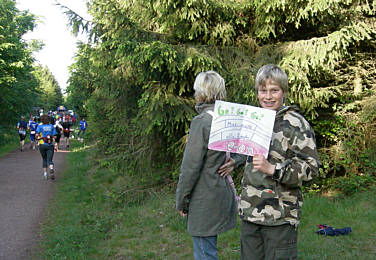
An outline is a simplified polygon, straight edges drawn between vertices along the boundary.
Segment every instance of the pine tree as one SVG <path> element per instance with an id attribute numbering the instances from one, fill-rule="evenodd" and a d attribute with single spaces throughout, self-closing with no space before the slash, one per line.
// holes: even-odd
<path id="1" fill-rule="evenodd" d="M 69 88 L 73 100 L 79 96 L 79 90 L 85 89 L 90 97 L 83 105 L 91 118 L 103 147 L 108 147 L 104 153 L 118 159 L 118 167 L 125 163 L 128 169 L 143 174 L 142 180 L 154 179 L 147 173 L 156 168 L 163 169 L 163 179 L 176 175 L 190 120 L 196 114 L 193 110 L 193 81 L 198 72 L 216 69 L 225 79 L 230 101 L 256 105 L 256 98 L 253 88 L 254 76 L 259 67 L 267 63 L 276 63 L 286 70 L 289 77 L 290 91 L 287 102 L 298 105 L 314 126 L 324 156 L 331 147 L 337 146 L 347 138 L 340 130 L 351 106 L 354 113 L 360 112 L 362 100 L 375 96 L 375 19 L 376 1 L 334 0 L 256 0 L 252 1 L 240 0 L 173 0 L 98 0 L 87 2 L 93 19 L 90 24 L 84 23 L 73 12 L 69 13 L 74 29 L 83 28 L 90 30 L 91 43 L 81 47 L 82 52 L 77 57 Z M 324 157 L 324 163 L 330 164 L 326 173 L 333 172 L 331 162 Z M 87 87 L 80 86 L 83 79 L 87 80 Z"/>

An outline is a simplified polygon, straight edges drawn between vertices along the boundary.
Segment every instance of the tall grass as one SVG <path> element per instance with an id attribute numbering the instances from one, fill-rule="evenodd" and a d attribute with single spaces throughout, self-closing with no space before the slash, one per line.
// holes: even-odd
<path id="1" fill-rule="evenodd" d="M 0 157 L 4 156 L 4 155 L 17 149 L 19 149 L 20 145 L 19 136 L 17 132 L 18 131 L 13 130 L 12 132 L 6 133 L 2 133 L 0 136 L 1 141 L 0 144 Z M 28 146 L 27 143 L 30 141 L 28 133 L 25 140 L 25 147 L 27 150 Z"/>
<path id="2" fill-rule="evenodd" d="M 41 243 L 41 251 L 34 259 L 168 259 L 192 259 L 192 243 L 190 235 L 186 231 L 186 220 L 178 215 L 175 209 L 174 187 L 167 187 L 162 191 L 151 191 L 149 198 L 138 204 L 122 204 L 115 201 L 118 197 L 112 197 L 113 193 L 112 188 L 117 183 L 116 176 L 110 169 L 100 168 L 94 168 L 90 156 L 90 147 L 80 147 L 74 141 L 73 150 L 68 156 L 68 168 L 60 178 L 57 184 L 57 193 L 49 209 L 48 219 L 43 228 L 43 239 Z M 299 232 L 299 259 L 374 259 L 376 252 L 375 242 L 376 238 L 376 198 L 375 194 L 376 188 L 372 186 L 370 190 L 356 194 L 350 197 L 336 196 L 329 197 L 317 196 L 306 196 L 303 208 L 303 215 Z M 220 259 L 240 259 L 240 230 L 239 225 L 234 229 L 219 236 L 218 243 Z M 316 234 L 318 224 L 325 224 L 338 228 L 350 226 L 353 231 L 349 235 L 334 237 L 324 236 Z"/>
<path id="3" fill-rule="evenodd" d="M 87 153 L 85 149 L 77 147 L 77 143 L 71 144 L 72 152 L 67 155 L 68 167 L 63 176 L 60 175 L 57 184 L 57 191 L 53 200 L 49 208 L 47 222 L 41 227 L 45 238 L 41 245 L 41 251 L 34 259 L 87 259 L 88 255 L 95 254 L 98 243 L 106 237 L 106 221 L 112 216 L 103 207 L 103 203 L 101 202 L 102 192 L 97 189 L 101 185 L 96 185 L 88 178 L 90 170 L 90 163 L 87 159 Z"/>

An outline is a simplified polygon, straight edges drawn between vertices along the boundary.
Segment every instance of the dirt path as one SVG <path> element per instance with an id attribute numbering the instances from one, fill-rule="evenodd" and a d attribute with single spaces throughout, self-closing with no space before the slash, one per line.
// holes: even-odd
<path id="1" fill-rule="evenodd" d="M 32 151 L 27 144 L 24 153 L 18 150 L 0 158 L 0 260 L 18 260 L 31 259 L 31 255 L 39 237 L 40 224 L 42 223 L 49 200 L 54 192 L 54 187 L 59 180 L 59 172 L 61 172 L 65 164 L 66 151 L 55 152 L 53 161 L 54 161 L 56 172 L 56 181 L 45 181 L 42 177 L 42 160 L 39 151 Z"/>

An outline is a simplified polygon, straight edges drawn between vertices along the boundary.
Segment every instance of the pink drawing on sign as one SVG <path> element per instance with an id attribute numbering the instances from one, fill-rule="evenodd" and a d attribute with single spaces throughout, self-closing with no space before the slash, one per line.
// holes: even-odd
<path id="1" fill-rule="evenodd" d="M 266 159 L 268 154 L 268 150 L 264 147 L 256 143 L 249 140 L 239 139 L 228 139 L 224 141 L 219 141 L 209 144 L 208 148 L 214 150 L 230 152 L 243 154 L 252 156 L 256 154 L 262 154 Z"/>

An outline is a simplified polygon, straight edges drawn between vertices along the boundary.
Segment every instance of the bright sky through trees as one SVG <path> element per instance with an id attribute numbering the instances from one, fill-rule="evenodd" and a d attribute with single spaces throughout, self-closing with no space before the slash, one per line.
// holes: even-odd
<path id="1" fill-rule="evenodd" d="M 79 40 L 85 41 L 85 36 L 81 35 L 77 38 L 72 35 L 67 25 L 68 21 L 67 17 L 63 14 L 61 7 L 57 6 L 55 0 L 17 0 L 17 8 L 20 10 L 28 10 L 39 17 L 38 25 L 31 34 L 30 32 L 23 38 L 28 39 L 38 39 L 44 41 L 45 47 L 39 52 L 34 54 L 37 61 L 43 65 L 48 67 L 58 82 L 64 93 L 67 85 L 67 81 L 69 77 L 68 71 L 68 67 L 73 61 L 73 57 L 76 50 L 76 42 Z M 59 3 L 68 7 L 86 19 L 91 19 L 87 12 L 85 0 L 58 0 Z"/>

